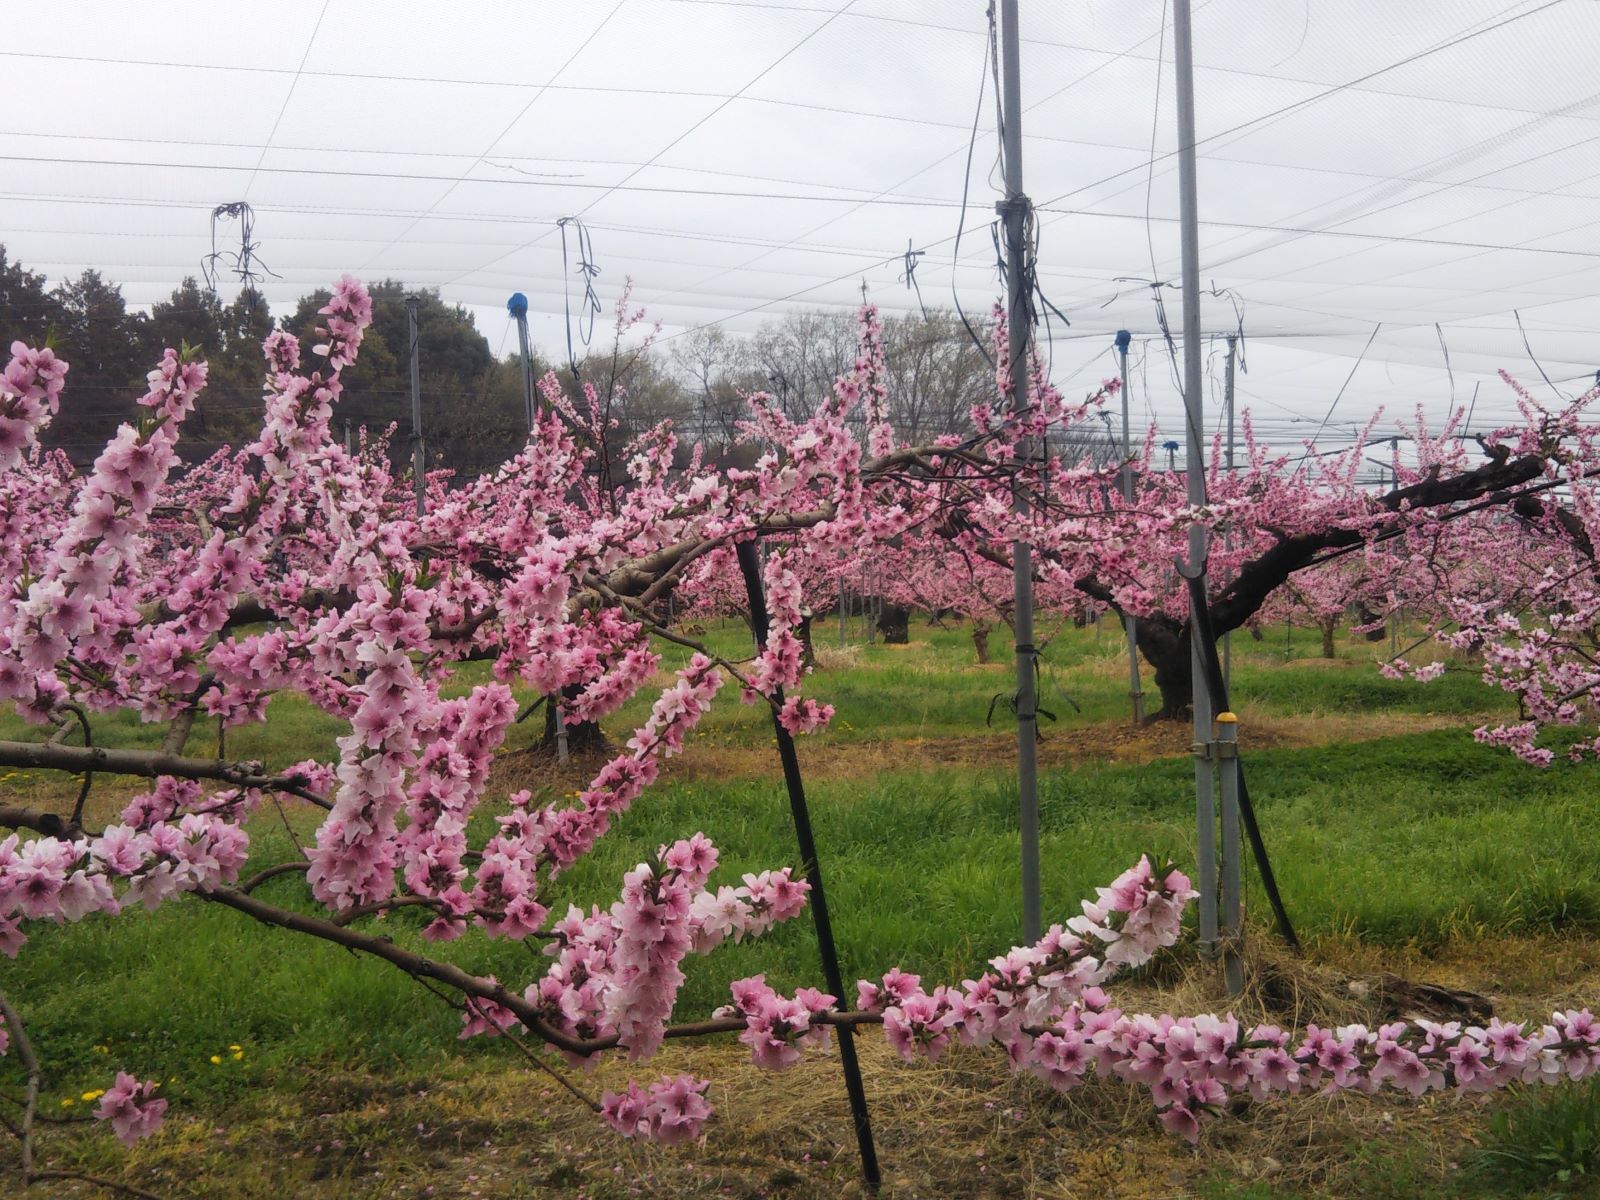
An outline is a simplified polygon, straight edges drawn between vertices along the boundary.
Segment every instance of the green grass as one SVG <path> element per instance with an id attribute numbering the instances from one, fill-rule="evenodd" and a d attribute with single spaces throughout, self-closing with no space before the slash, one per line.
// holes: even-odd
<path id="1" fill-rule="evenodd" d="M 1600 1081 L 1592 1079 L 1580 1086 L 1525 1092 L 1491 1118 L 1482 1148 L 1474 1155 L 1472 1164 L 1476 1177 L 1489 1184 L 1518 1189 L 1517 1195 L 1549 1195 L 1590 1194 L 1600 1189 Z"/>
<path id="2" fill-rule="evenodd" d="M 1443 1177 L 1439 1168 L 1439 1145 L 1414 1129 L 1370 1143 L 1349 1145 L 1326 1190 L 1319 1188 L 1315 1194 L 1374 1200 L 1413 1200 L 1424 1195 L 1449 1200 L 1555 1200 L 1600 1194 L 1600 1081 L 1591 1080 L 1583 1084 L 1514 1089 L 1506 1100 L 1481 1123 L 1473 1145 L 1462 1145 L 1450 1154 Z M 1199 1200 L 1293 1200 L 1308 1193 L 1275 1187 L 1270 1181 L 1244 1182 L 1220 1172 L 1203 1181 L 1197 1190 Z"/>

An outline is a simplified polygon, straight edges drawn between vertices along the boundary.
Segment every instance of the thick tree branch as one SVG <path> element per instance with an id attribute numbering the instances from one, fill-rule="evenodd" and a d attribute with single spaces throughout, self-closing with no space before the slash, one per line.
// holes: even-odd
<path id="1" fill-rule="evenodd" d="M 84 832 L 77 820 L 23 806 L 0 805 L 0 828 L 29 829 L 46 836 L 69 840 L 82 836 Z"/>
<path id="2" fill-rule="evenodd" d="M 549 1025 L 538 1006 L 498 984 L 466 972 L 455 965 L 430 959 L 402 948 L 389 939 L 354 930 L 324 918 L 280 908 L 234 889 L 212 888 L 195 892 L 201 899 L 233 908 L 263 923 L 318 938 L 347 949 L 382 959 L 414 978 L 443 984 L 468 998 L 493 1002 L 510 1011 L 525 1027 L 547 1043 L 570 1053 L 588 1055 L 619 1047 L 621 1041 L 616 1036 L 588 1039 L 577 1037 Z M 729 1018 L 669 1026 L 664 1035 L 670 1039 L 737 1032 L 746 1028 L 745 1020 Z M 815 1024 L 850 1026 L 882 1023 L 882 1014 L 855 1012 L 830 1012 L 812 1018 Z"/>
<path id="3" fill-rule="evenodd" d="M 282 776 L 266 774 L 260 762 L 197 759 L 150 751 L 93 747 L 73 747 L 36 743 L 0 741 L 0 765 L 25 768 L 77 772 L 94 771 L 151 778 L 166 776 L 196 780 L 215 780 L 243 788 L 253 788 L 293 795 L 325 809 L 332 808 L 328 801 L 305 786 L 305 778 L 295 775 Z"/>

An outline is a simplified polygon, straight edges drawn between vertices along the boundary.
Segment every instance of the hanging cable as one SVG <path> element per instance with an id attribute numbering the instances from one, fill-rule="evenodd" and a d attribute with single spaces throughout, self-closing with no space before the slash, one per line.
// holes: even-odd
<path id="1" fill-rule="evenodd" d="M 1442 327 L 1439 322 L 1435 322 L 1435 329 L 1443 356 L 1449 380 L 1451 400 L 1451 407 L 1453 412 L 1455 405 L 1455 397 L 1456 387 L 1449 350 L 1442 333 Z"/>
<path id="2" fill-rule="evenodd" d="M 952 254 L 951 292 L 956 311 L 968 335 L 991 370 L 996 369 L 995 359 L 974 328 L 961 303 L 956 277 L 960 264 L 960 251 L 970 191 L 970 174 L 982 112 L 985 92 L 988 86 L 989 66 L 995 55 L 996 23 L 996 11 L 994 1 L 990 0 L 987 12 L 990 37 L 986 40 L 984 60 L 980 74 L 980 87 L 967 150 L 960 209 Z"/>
<path id="3" fill-rule="evenodd" d="M 252 311 L 255 304 L 257 283 L 265 275 L 281 278 L 255 255 L 259 245 L 253 234 L 254 212 L 248 202 L 240 201 L 215 206 L 210 215 L 212 251 L 202 259 L 202 273 L 213 296 L 217 295 L 219 269 L 225 265 L 245 287 Z M 237 251 L 218 248 L 218 230 L 232 220 L 239 221 L 239 247 Z"/>
<path id="4" fill-rule="evenodd" d="M 1571 398 L 1556 385 L 1545 371 L 1542 365 L 1533 353 L 1518 310 L 1513 308 L 1513 314 L 1528 357 L 1539 371 L 1546 384 L 1561 397 L 1569 402 Z M 1597 380 L 1600 380 L 1600 373 L 1597 373 Z"/>
<path id="5" fill-rule="evenodd" d="M 1310 441 L 1314 444 L 1320 435 L 1348 387 L 1366 354 L 1382 327 L 1382 323 L 1378 322 L 1368 339 L 1345 381 L 1333 401 Z"/>
<path id="6" fill-rule="evenodd" d="M 903 283 L 907 289 L 914 292 L 925 323 L 930 319 L 916 279 L 916 269 L 925 252 L 920 250 L 914 250 L 912 240 L 908 238 L 907 247 L 902 260 L 902 271 L 898 281 Z"/>
<path id="7" fill-rule="evenodd" d="M 601 271 L 594 263 L 589 232 L 580 216 L 561 217 L 557 222 L 562 243 L 565 328 L 569 365 L 575 377 L 578 371 L 573 338 L 573 316 L 569 285 L 571 276 L 567 230 L 569 225 L 573 227 L 577 249 L 577 269 L 583 281 L 584 291 L 579 308 L 577 320 L 579 339 L 586 349 L 590 344 L 595 320 L 601 311 L 601 305 L 594 288 L 594 280 Z"/>
<path id="8" fill-rule="evenodd" d="M 1147 181 L 1145 203 L 1145 223 L 1152 281 L 1160 278 L 1153 242 L 1152 217 L 1153 174 L 1156 161 L 1156 145 L 1160 114 L 1162 73 L 1164 62 L 1164 41 L 1168 11 L 1167 0 L 1163 0 L 1155 82 L 1155 92 L 1147 169 Z"/>

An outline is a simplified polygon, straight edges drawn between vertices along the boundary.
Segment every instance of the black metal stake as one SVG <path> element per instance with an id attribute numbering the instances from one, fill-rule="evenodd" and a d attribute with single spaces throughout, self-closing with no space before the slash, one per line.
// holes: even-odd
<path id="1" fill-rule="evenodd" d="M 810 887 L 810 903 L 825 979 L 842 1012 L 849 1007 L 831 927 L 820 869 L 794 741 L 773 710 L 773 726 L 801 855 Z M 836 1029 L 840 1055 L 862 1167 L 863 1178 L 869 1191 L 878 1192 L 881 1180 L 863 1082 L 854 1042 L 854 1030 L 843 1024 Z M 758 650 L 764 647 L 769 631 L 769 616 L 765 601 L 757 543 L 753 539 L 737 544 L 736 555 L 746 587 L 753 631 Z M 780 707 L 783 701 L 781 688 L 774 697 Z"/>

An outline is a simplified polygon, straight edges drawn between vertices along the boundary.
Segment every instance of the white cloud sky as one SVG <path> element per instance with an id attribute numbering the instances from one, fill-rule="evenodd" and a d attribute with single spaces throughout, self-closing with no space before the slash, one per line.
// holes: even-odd
<path id="1" fill-rule="evenodd" d="M 346 272 L 431 285 L 474 310 L 493 347 L 510 348 L 503 301 L 517 289 L 531 297 L 536 342 L 552 351 L 564 341 L 560 216 L 581 216 L 591 233 L 600 299 L 609 307 L 625 277 L 668 334 L 710 321 L 746 331 L 792 307 L 853 305 L 863 281 L 886 310 L 914 307 L 898 255 L 924 248 L 916 278 L 928 303 L 986 309 L 996 290 L 988 222 L 996 195 L 992 93 L 985 93 L 959 263 L 951 260 L 987 35 L 984 0 L 595 0 L 525 3 L 322 0 L 138 4 L 83 1 L 31 8 L 0 48 L 9 102 L 0 113 L 0 237 L 18 260 L 56 279 L 96 265 L 139 303 L 162 297 L 210 251 L 210 208 L 243 198 L 253 205 L 268 298 L 281 304 Z M 1343 0 L 1338 5 L 1194 0 L 1203 278 L 1242 302 L 1249 363 L 1239 394 L 1276 443 L 1311 433 L 1345 386 L 1330 425 L 1343 428 L 1386 405 L 1386 427 L 1421 403 L 1437 420 L 1452 401 L 1440 338 L 1450 354 L 1458 402 L 1477 394 L 1474 428 L 1512 412 L 1501 366 L 1550 395 L 1526 353 L 1514 308 L 1544 369 L 1569 392 L 1594 376 L 1600 311 L 1600 87 L 1594 83 L 1600 8 L 1593 0 Z M 1072 324 L 1053 345 L 1057 380 L 1076 388 L 1113 369 L 1111 332 L 1134 331 L 1135 406 L 1176 438 L 1178 402 L 1148 287 L 1123 279 L 1177 279 L 1178 239 L 1170 14 L 1160 0 L 1022 2 L 1025 187 L 1041 210 L 1041 283 Z M 1227 299 L 1205 300 L 1205 329 L 1223 333 L 1236 323 Z M 1166 299 L 1175 333 L 1181 310 L 1175 290 Z"/>

